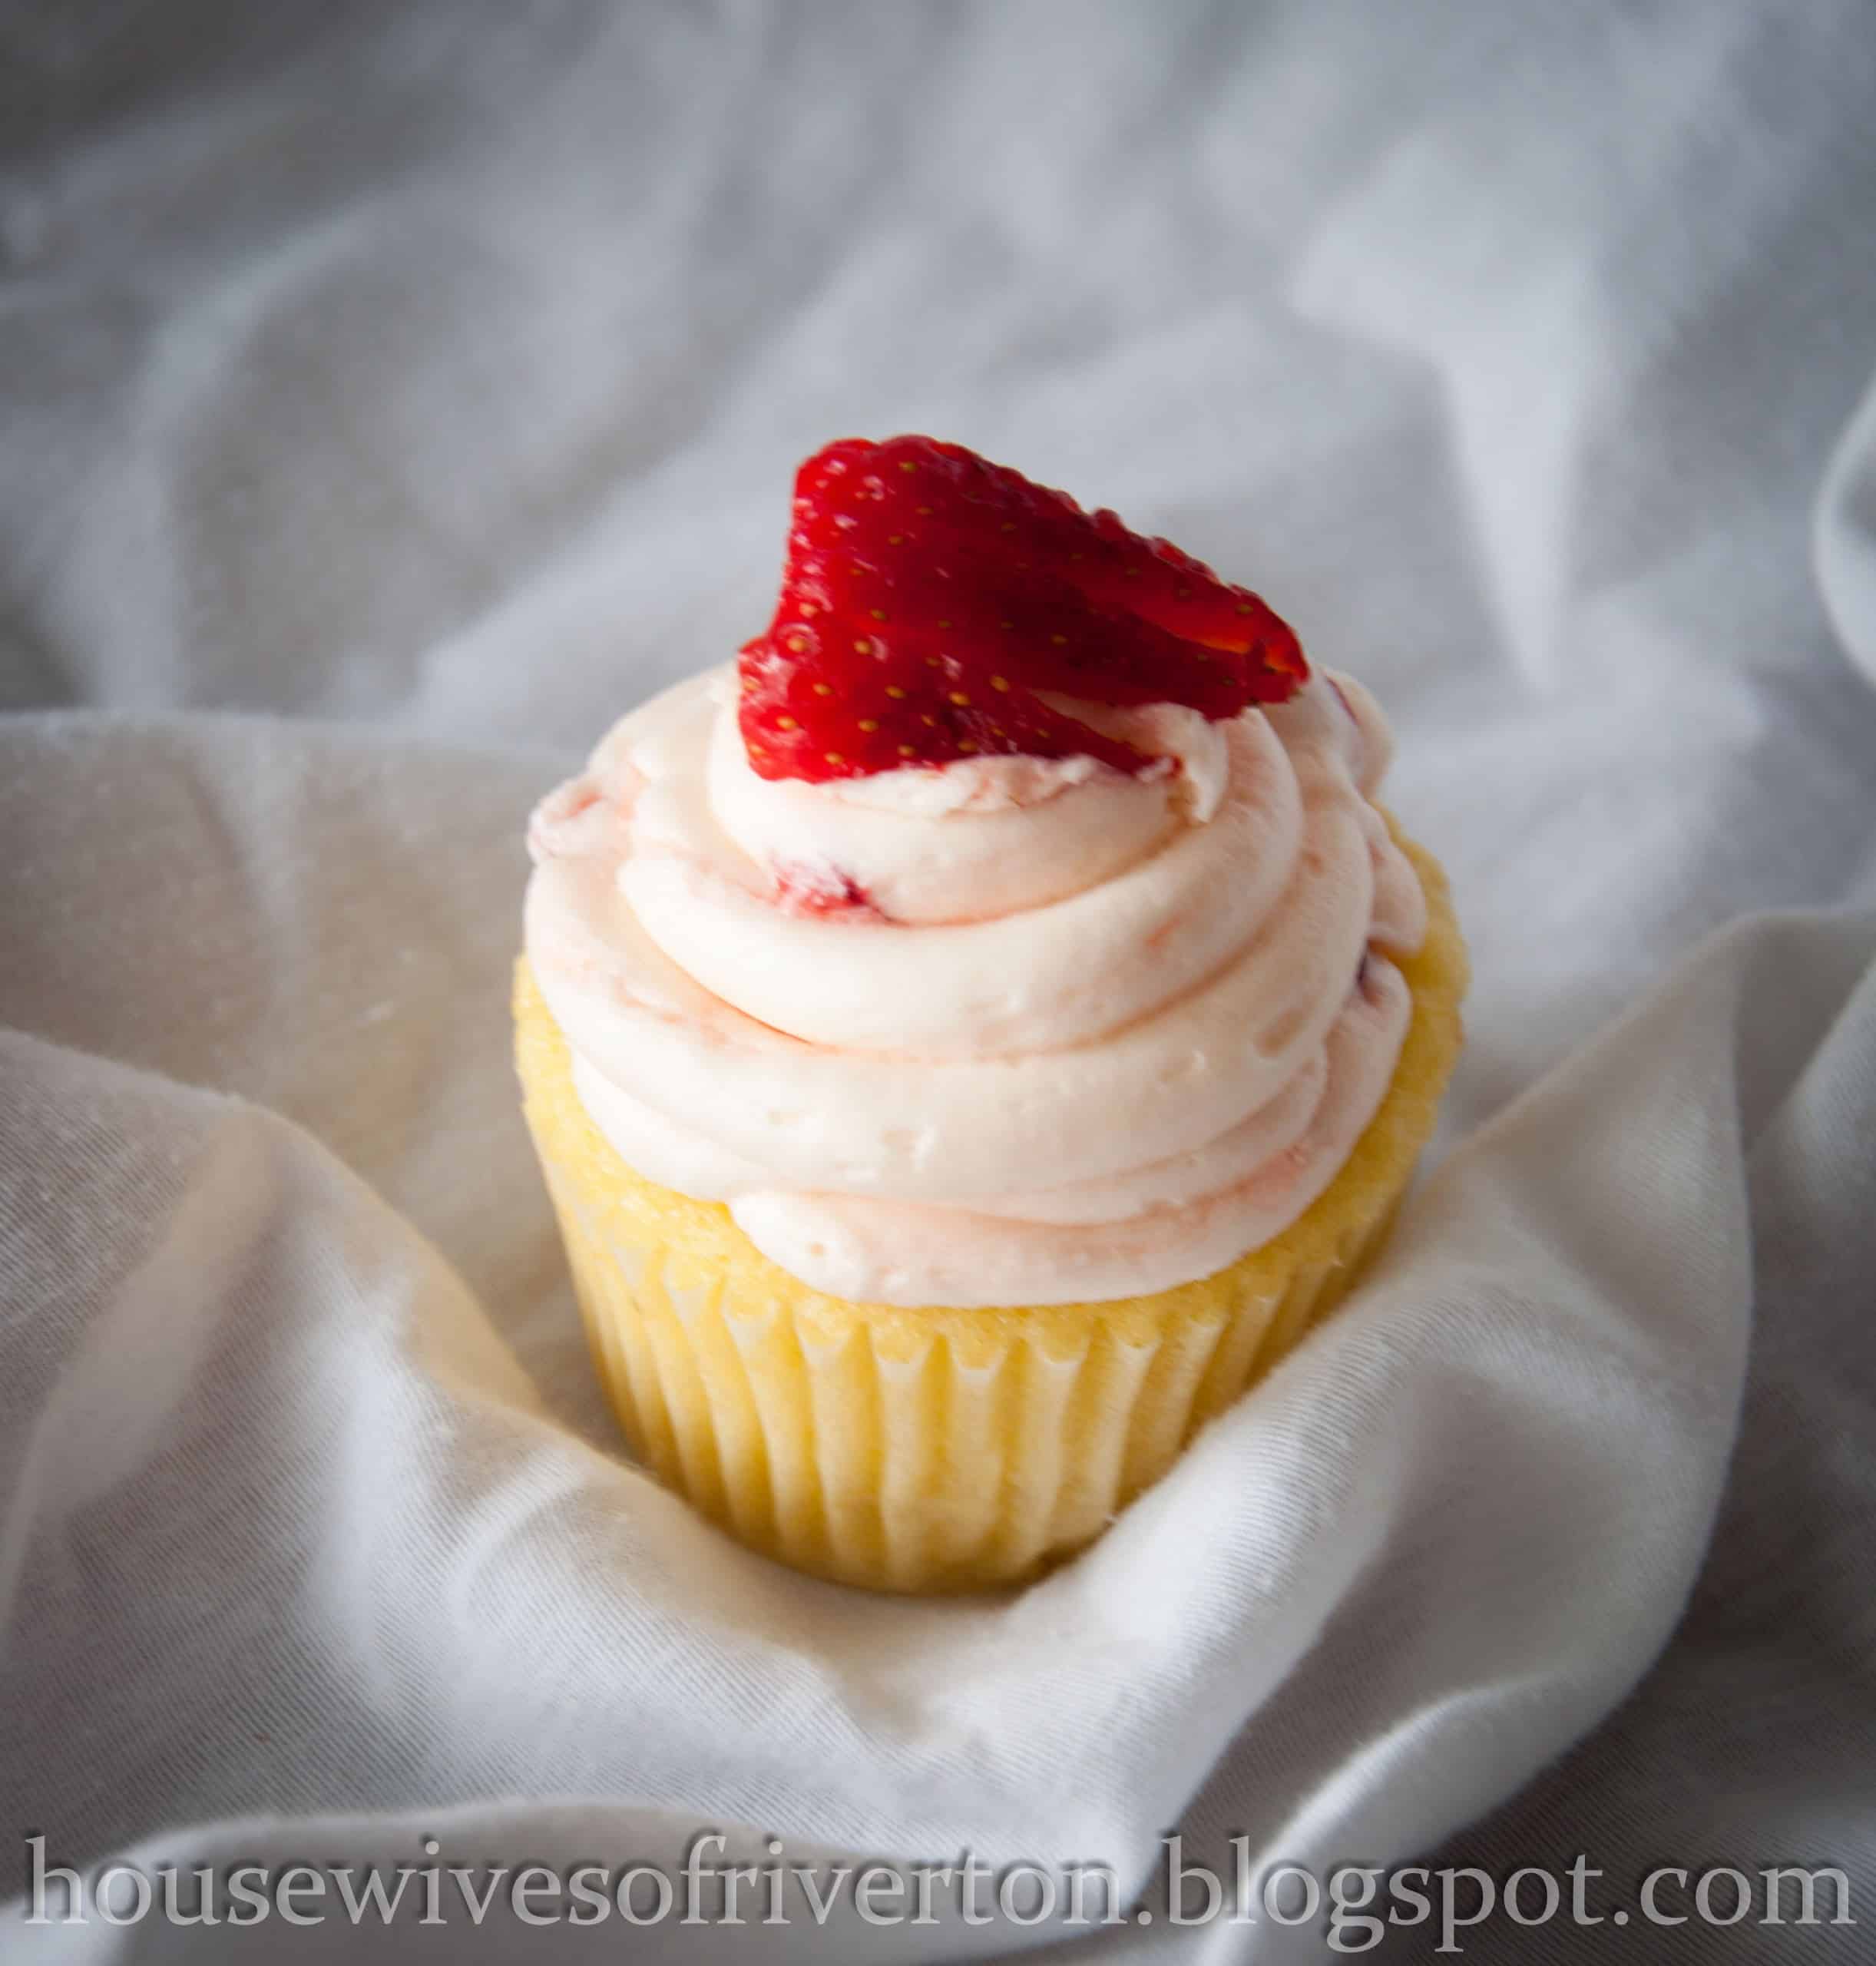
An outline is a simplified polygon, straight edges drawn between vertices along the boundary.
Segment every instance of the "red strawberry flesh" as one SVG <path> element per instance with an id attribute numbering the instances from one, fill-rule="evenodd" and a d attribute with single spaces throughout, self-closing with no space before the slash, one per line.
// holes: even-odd
<path id="1" fill-rule="evenodd" d="M 739 725 L 753 768 L 763 777 L 822 781 L 982 755 L 1091 756 L 1126 773 L 1143 773 L 1159 762 L 1044 700 L 1049 695 L 1122 707 L 1158 701 L 1185 704 L 1214 720 L 1289 697 L 1309 674 L 1295 635 L 1254 593 L 1227 583 L 1167 541 L 1132 533 L 1112 511 L 1085 512 L 1071 499 L 955 445 L 908 435 L 832 443 L 799 467 L 781 593 L 771 625 L 739 654 Z"/>
<path id="2" fill-rule="evenodd" d="M 879 912 L 865 887 L 843 870 L 784 863 L 774 867 L 776 895 L 782 908 L 792 913 L 820 915 Z"/>

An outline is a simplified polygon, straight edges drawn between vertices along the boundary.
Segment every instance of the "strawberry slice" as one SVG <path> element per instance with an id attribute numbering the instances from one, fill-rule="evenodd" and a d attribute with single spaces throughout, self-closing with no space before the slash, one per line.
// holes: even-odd
<path id="1" fill-rule="evenodd" d="M 1263 602 L 1163 540 L 1135 535 L 1110 510 L 1087 513 L 1074 500 L 951 443 L 906 435 L 835 442 L 805 462 L 797 473 L 786 565 L 773 622 L 739 654 L 739 725 L 753 767 L 762 776 L 822 781 L 990 753 L 1052 758 L 1085 753 L 1130 773 L 1149 770 L 1158 761 L 1044 700 L 1044 694 L 1116 706 L 1178 702 L 1216 720 L 1291 695 L 1309 674 L 1296 637 Z"/>

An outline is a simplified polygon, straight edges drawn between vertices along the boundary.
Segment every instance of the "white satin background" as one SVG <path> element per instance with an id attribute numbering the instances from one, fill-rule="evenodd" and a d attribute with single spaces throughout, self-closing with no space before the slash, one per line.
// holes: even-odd
<path id="1" fill-rule="evenodd" d="M 1228 1868 L 1229 1839 L 1296 1864 L 1596 1865 L 1620 1902 L 1654 1864 L 1837 1865 L 1856 1888 L 1856 1930 L 1482 1925 L 1473 1960 L 1858 1959 L 1876 1915 L 1876 33 L 1858 0 L 1577 6 L 203 6 L 12 10 L 0 180 L 0 1890 L 36 1831 L 58 1861 L 412 1860 L 668 1861 L 700 1826 L 887 1860 L 1103 1861 L 1141 1886 L 1165 1829 Z M 794 460 L 832 434 L 931 429 L 1116 507 L 1268 591 L 1319 657 L 1369 681 L 1398 730 L 1392 803 L 1451 869 L 1477 974 L 1441 1160 L 1373 1282 L 1077 1563 L 1014 1598 L 930 1606 L 843 1593 L 742 1553 L 632 1469 L 593 1388 L 506 1053 L 527 807 L 624 707 L 730 650 L 765 617 Z M 826 1929 L 399 1928 L 0 1930 L 8 1958 L 667 1959 L 1000 1958 L 1060 1931 L 865 1926 L 846 1909 Z M 1075 1938 L 1066 1960 L 1210 1962 L 1319 1957 L 1322 1929 L 1158 1922 Z M 1426 1957 L 1424 1928 L 1368 1956 Z"/>

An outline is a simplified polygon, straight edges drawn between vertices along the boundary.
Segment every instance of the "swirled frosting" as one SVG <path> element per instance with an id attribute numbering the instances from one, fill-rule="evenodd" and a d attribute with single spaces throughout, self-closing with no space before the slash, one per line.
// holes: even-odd
<path id="1" fill-rule="evenodd" d="M 594 1121 L 628 1164 L 652 1181 L 727 1206 L 753 1243 L 805 1284 L 845 1298 L 915 1307 L 1065 1302 L 1152 1292 L 1209 1274 L 1283 1230 L 1333 1178 L 1382 1097 L 1406 1030 L 1410 993 L 1390 956 L 1416 950 L 1426 929 L 1421 889 L 1371 797 L 1388 761 L 1386 724 L 1359 684 L 1320 671 L 1288 701 L 1216 723 L 1172 705 L 1074 713 L 1168 763 L 1134 776 L 1086 758 L 981 757 L 816 784 L 756 776 L 736 727 L 734 674 L 726 667 L 678 685 L 624 719 L 533 816 L 525 944 L 544 998 L 571 1045 L 576 1088 Z"/>

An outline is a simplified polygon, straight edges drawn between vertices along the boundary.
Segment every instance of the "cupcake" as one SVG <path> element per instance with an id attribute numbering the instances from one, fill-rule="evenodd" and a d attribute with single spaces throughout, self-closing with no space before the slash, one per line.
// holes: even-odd
<path id="1" fill-rule="evenodd" d="M 1294 634 L 1261 599 L 1181 552 L 956 445 L 912 436 L 833 443 L 800 468 L 778 607 L 741 654 L 627 714 L 535 814 L 515 1019 L 525 1104 L 601 1376 L 627 1434 L 650 1468 L 733 1536 L 790 1565 L 846 1583 L 899 1591 L 958 1590 L 1021 1581 L 1082 1547 L 1343 1296 L 1387 1230 L 1457 1055 L 1466 961 L 1441 872 L 1374 801 L 1390 752 L 1386 723 L 1365 688 L 1308 664 Z"/>

